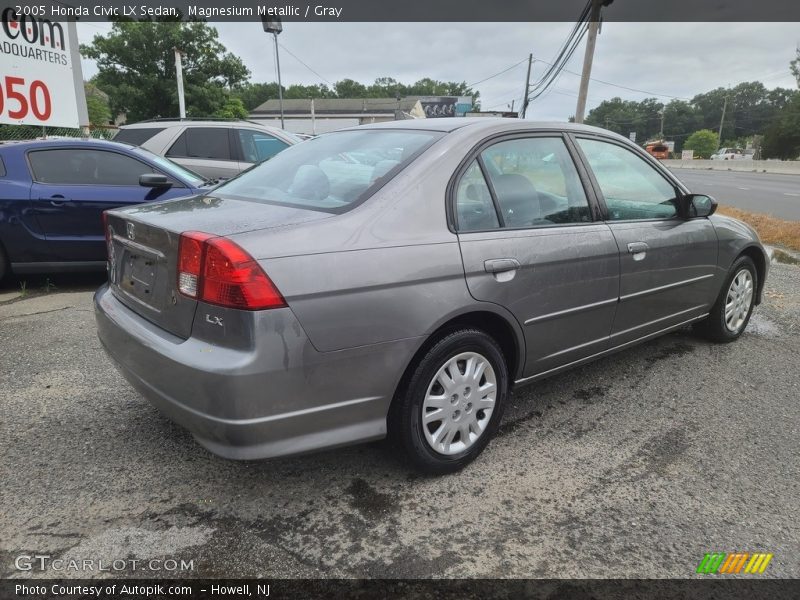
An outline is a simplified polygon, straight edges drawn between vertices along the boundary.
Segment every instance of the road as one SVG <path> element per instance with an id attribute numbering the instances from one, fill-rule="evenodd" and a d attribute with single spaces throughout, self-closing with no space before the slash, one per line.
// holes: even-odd
<path id="1" fill-rule="evenodd" d="M 728 205 L 747 211 L 770 214 L 775 217 L 786 220 L 800 220 L 800 175 L 793 175 L 683 169 L 672 169 L 673 173 L 687 185 L 693 192 L 710 194 L 721 204 Z"/>
<path id="2" fill-rule="evenodd" d="M 193 562 L 194 570 L 175 574 L 199 577 L 569 577 L 691 578 L 706 551 L 758 551 L 775 553 L 765 577 L 800 578 L 800 377 L 800 266 L 775 265 L 767 284 L 767 297 L 744 336 L 734 344 L 714 345 L 682 331 L 515 392 L 498 435 L 477 461 L 458 474 L 441 478 L 421 477 L 401 464 L 380 444 L 361 445 L 307 456 L 256 462 L 233 462 L 214 457 L 142 399 L 111 366 L 96 337 L 90 290 L 73 290 L 57 279 L 58 291 L 45 294 L 40 283 L 28 283 L 29 296 L 0 306 L 0 577 L 80 576 L 75 571 L 20 572 L 13 567 L 16 556 L 36 553 L 64 559 L 116 560 L 172 557 Z M 102 576 L 152 576 L 129 567 Z"/>

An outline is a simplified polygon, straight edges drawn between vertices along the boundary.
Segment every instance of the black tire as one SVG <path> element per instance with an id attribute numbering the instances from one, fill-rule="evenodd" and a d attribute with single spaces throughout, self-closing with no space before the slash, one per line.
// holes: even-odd
<path id="1" fill-rule="evenodd" d="M 752 259 L 747 256 L 740 256 L 733 264 L 726 278 L 719 295 L 707 318 L 695 327 L 705 338 L 718 343 L 729 343 L 739 338 L 745 330 L 750 319 L 754 306 L 759 283 L 758 278 L 758 272 Z M 725 309 L 729 290 L 733 281 L 744 270 L 748 271 L 752 280 L 752 286 L 753 290 L 748 311 L 741 324 L 735 330 L 731 330 L 726 323 Z"/>
<path id="2" fill-rule="evenodd" d="M 501 350 L 493 338 L 480 330 L 468 328 L 453 331 L 446 334 L 432 345 L 411 369 L 410 375 L 397 392 L 388 416 L 388 431 L 390 443 L 401 450 L 414 467 L 426 473 L 439 475 L 458 471 L 477 457 L 484 449 L 496 431 L 501 418 L 509 391 L 509 381 L 508 368 Z M 475 353 L 488 361 L 496 382 L 494 405 L 489 415 L 482 409 L 477 409 L 479 396 L 468 387 L 460 389 L 464 422 L 459 425 L 478 436 L 467 448 L 454 454 L 444 454 L 436 451 L 426 437 L 422 420 L 423 404 L 430 388 L 436 385 L 434 378 L 449 361 L 463 353 Z M 473 420 L 487 419 L 480 434 L 465 422 Z M 445 407 L 454 419 L 457 405 Z M 455 434 L 453 444 L 461 444 L 461 432 Z M 451 429 L 459 427 L 451 424 L 449 419 L 441 419 L 441 427 L 446 422 Z M 435 423 L 426 425 L 431 435 Z M 470 398 L 476 401 L 473 407 Z"/>
<path id="3" fill-rule="evenodd" d="M 2 244 L 0 244 L 0 285 L 6 276 L 6 275 L 10 274 L 10 270 L 7 258 Z"/>

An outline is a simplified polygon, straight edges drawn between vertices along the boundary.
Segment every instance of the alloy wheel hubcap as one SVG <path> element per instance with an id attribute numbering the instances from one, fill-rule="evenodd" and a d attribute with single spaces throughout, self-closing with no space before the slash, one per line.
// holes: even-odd
<path id="1" fill-rule="evenodd" d="M 731 283 L 727 293 L 725 305 L 725 324 L 727 329 L 734 333 L 738 333 L 744 324 L 751 307 L 753 296 L 753 279 L 751 273 L 746 269 L 742 269 L 736 274 Z"/>
<path id="2" fill-rule="evenodd" d="M 474 352 L 465 352 L 452 357 L 446 361 L 433 378 L 428 387 L 422 408 L 422 429 L 429 446 L 438 453 L 446 455 L 455 455 L 468 449 L 479 439 L 488 425 L 495 406 L 497 390 L 496 376 L 490 362 L 483 356 Z"/>

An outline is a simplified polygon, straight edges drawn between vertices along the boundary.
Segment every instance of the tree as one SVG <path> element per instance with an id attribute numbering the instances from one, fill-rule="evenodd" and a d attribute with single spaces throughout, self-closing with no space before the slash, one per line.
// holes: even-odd
<path id="1" fill-rule="evenodd" d="M 90 124 L 94 126 L 108 126 L 112 119 L 112 115 L 110 109 L 107 95 L 101 91 L 92 82 L 85 82 L 84 86 L 87 109 Z"/>
<path id="2" fill-rule="evenodd" d="M 762 151 L 764 158 L 777 158 L 785 160 L 792 160 L 800 157 L 800 93 L 797 93 L 768 128 L 765 133 Z"/>
<path id="3" fill-rule="evenodd" d="M 708 129 L 703 129 L 693 133 L 686 141 L 683 147 L 686 149 L 693 150 L 696 155 L 702 158 L 708 158 L 718 149 L 718 134 Z"/>
<path id="4" fill-rule="evenodd" d="M 227 98 L 222 107 L 215 112 L 213 116 L 218 118 L 237 119 L 246 119 L 250 113 L 245 107 L 240 98 L 233 96 Z"/>
<path id="5" fill-rule="evenodd" d="M 795 77 L 797 79 L 798 87 L 800 87 L 800 47 L 798 47 L 796 51 L 797 57 L 790 62 L 790 68 L 792 73 Z"/>
<path id="6" fill-rule="evenodd" d="M 277 83 L 254 83 L 246 82 L 236 87 L 231 93 L 240 99 L 247 110 L 251 111 L 272 98 L 278 98 L 278 87 Z"/>
<path id="7" fill-rule="evenodd" d="M 367 88 L 362 84 L 351 79 L 345 79 L 335 83 L 334 90 L 337 98 L 363 98 L 367 97 Z"/>
<path id="8" fill-rule="evenodd" d="M 585 120 L 586 124 L 602 127 L 628 137 L 631 132 L 635 132 L 637 141 L 643 142 L 658 136 L 660 132 L 660 112 L 665 106 L 654 98 L 649 98 L 639 102 L 622 100 L 619 96 L 603 102 L 597 107 L 591 110 Z"/>
<path id="9" fill-rule="evenodd" d="M 179 115 L 175 71 L 174 48 L 179 48 L 184 54 L 183 68 L 187 113 L 192 116 L 209 116 L 224 108 L 231 89 L 246 82 L 250 73 L 240 59 L 228 52 L 219 41 L 217 30 L 202 22 L 183 22 L 165 19 L 156 21 L 116 21 L 107 36 L 96 35 L 91 45 L 81 45 L 81 54 L 95 60 L 99 71 L 93 80 L 97 87 L 108 95 L 112 114 L 126 113 L 129 122 L 158 117 L 173 117 Z"/>

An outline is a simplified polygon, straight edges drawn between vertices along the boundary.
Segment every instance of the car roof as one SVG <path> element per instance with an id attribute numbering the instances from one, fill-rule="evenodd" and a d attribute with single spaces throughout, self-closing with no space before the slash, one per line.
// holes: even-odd
<path id="1" fill-rule="evenodd" d="M 240 125 L 263 127 L 269 129 L 274 129 L 276 128 L 255 121 L 240 119 L 197 119 L 191 118 L 179 119 L 159 118 L 146 120 L 120 126 L 120 129 L 137 129 L 161 127 L 184 126 L 227 127 Z"/>
<path id="2" fill-rule="evenodd" d="M 468 128 L 471 132 L 490 131 L 504 132 L 523 131 L 553 131 L 551 130 L 581 132 L 605 135 L 628 141 L 628 139 L 608 130 L 593 126 L 564 122 L 537 121 L 520 119 L 488 117 L 451 117 L 447 118 L 412 119 L 377 123 L 348 128 L 349 129 L 396 129 L 449 132 Z"/>
<path id="3" fill-rule="evenodd" d="M 137 147 L 126 143 L 116 142 L 107 140 L 78 138 L 53 138 L 49 139 L 24 140 L 12 141 L 0 141 L 0 149 L 5 148 L 15 148 L 23 151 L 31 149 L 50 148 L 83 146 L 96 148 L 121 149 L 131 151 L 136 151 Z"/>

